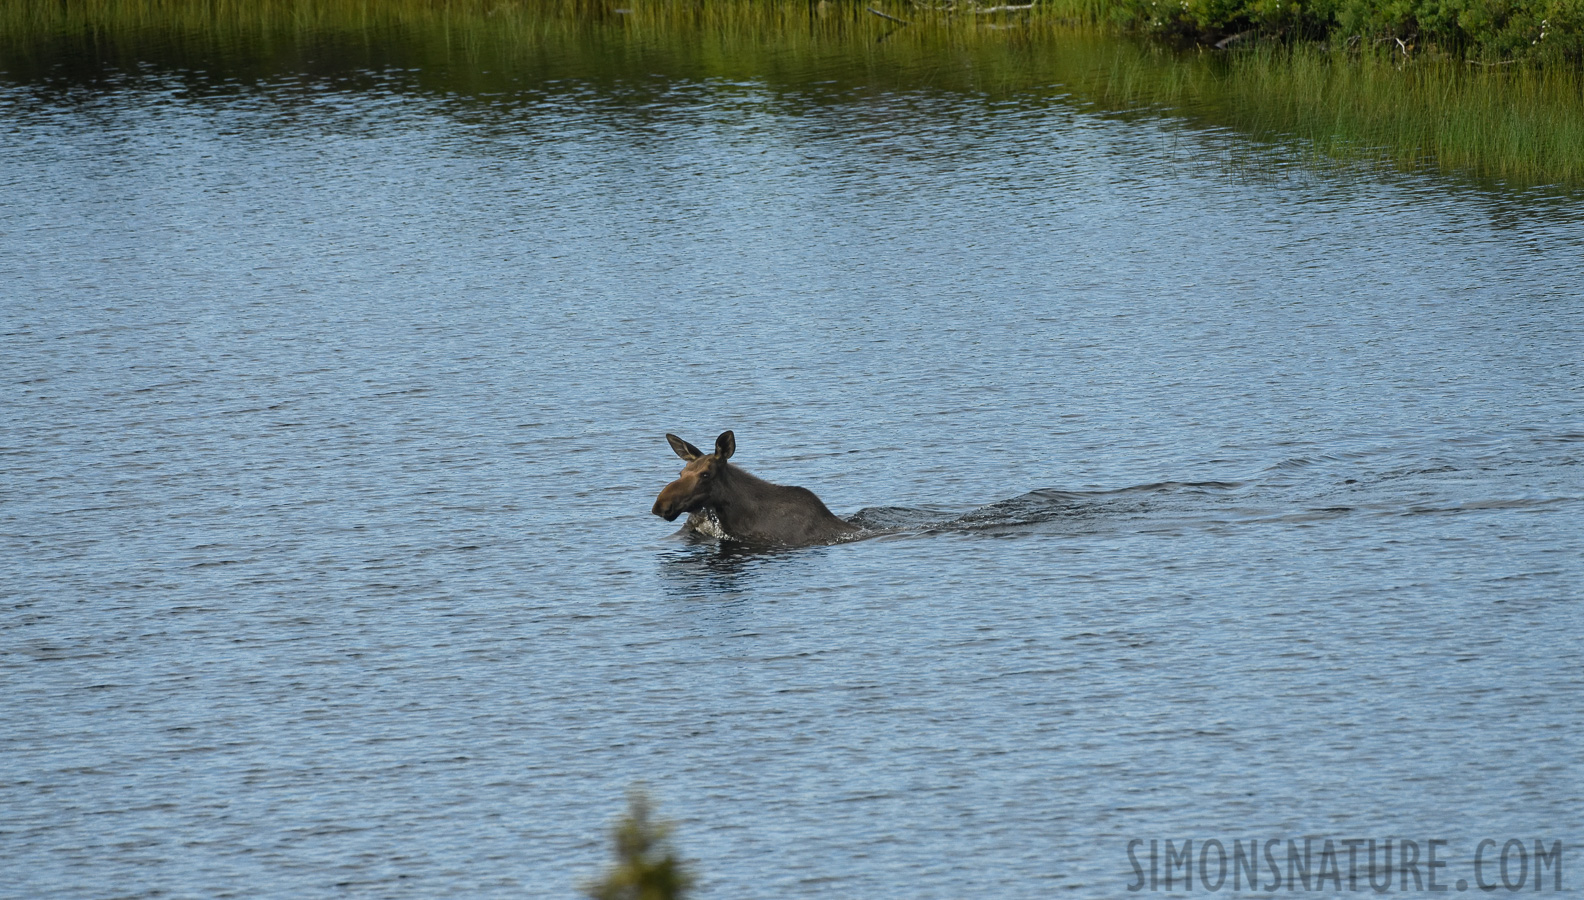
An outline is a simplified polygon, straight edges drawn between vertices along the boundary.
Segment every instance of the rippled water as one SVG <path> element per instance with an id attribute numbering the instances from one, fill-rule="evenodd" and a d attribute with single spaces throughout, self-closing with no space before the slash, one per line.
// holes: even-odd
<path id="1" fill-rule="evenodd" d="M 812 70 L 801 88 L 673 76 L 603 82 L 568 72 L 487 97 L 428 90 L 405 72 L 288 73 L 231 82 L 153 68 L 94 80 L 0 80 L 0 593 L 0 894 L 10 897 L 571 896 L 608 858 L 605 831 L 634 781 L 646 782 L 710 897 L 1021 897 L 1126 895 L 1129 840 L 1447 839 L 1445 883 L 1466 877 L 1479 839 L 1565 842 L 1564 888 L 1577 891 L 1584 826 L 1584 614 L 1584 206 L 1419 178 L 1310 173 L 1232 136 L 1165 120 L 1110 118 L 1063 104 L 1059 90 L 1002 96 L 826 83 Z M 762 554 L 678 539 L 648 508 L 677 468 L 665 431 L 704 445 L 734 428 L 740 465 L 770 480 L 805 485 L 881 534 L 841 546 Z"/>

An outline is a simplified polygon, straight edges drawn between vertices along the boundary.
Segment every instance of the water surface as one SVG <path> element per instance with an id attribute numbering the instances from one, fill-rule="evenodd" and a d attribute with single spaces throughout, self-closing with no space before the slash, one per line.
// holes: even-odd
<path id="1" fill-rule="evenodd" d="M 496 75 L 476 94 L 394 63 L 283 64 L 241 74 L 151 55 L 144 63 L 15 72 L 0 81 L 0 455 L 0 819 L 9 897 L 572 896 L 607 858 L 605 833 L 631 783 L 646 782 L 700 876 L 700 896 L 1029 897 L 1125 895 L 1130 839 L 1444 838 L 1461 879 L 1481 838 L 1564 841 L 1572 890 L 1584 824 L 1580 587 L 1584 579 L 1584 205 L 1427 178 L 1312 172 L 1273 149 L 1179 121 L 1109 117 L 1068 103 L 1061 84 L 1004 93 L 875 82 L 835 63 L 760 80 L 543 68 Z M 806 487 L 884 534 L 842 546 L 758 555 L 681 539 L 647 510 L 678 467 L 664 432 L 704 445 L 728 427 L 750 472 Z"/>

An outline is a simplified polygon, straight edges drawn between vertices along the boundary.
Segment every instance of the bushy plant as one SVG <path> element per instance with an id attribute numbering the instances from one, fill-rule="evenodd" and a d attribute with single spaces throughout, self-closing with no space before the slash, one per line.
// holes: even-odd
<path id="1" fill-rule="evenodd" d="M 1544 61 L 1584 61 L 1584 0 L 1115 0 L 1112 18 L 1125 27 L 1167 37 L 1223 46 L 1242 37 L 1321 40 L 1364 49 L 1377 47 L 1409 57 L 1432 47 L 1442 52 L 1486 62 L 1526 58 Z"/>
<path id="2" fill-rule="evenodd" d="M 635 790 L 629 796 L 628 811 L 612 832 L 615 848 L 615 862 L 602 878 L 586 886 L 585 891 L 590 900 L 681 900 L 692 885 L 692 878 L 669 846 L 670 826 L 652 819 L 652 806 L 643 792 Z"/>

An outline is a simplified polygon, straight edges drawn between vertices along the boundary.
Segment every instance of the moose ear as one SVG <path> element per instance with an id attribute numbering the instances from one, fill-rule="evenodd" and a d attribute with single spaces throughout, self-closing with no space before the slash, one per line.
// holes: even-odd
<path id="1" fill-rule="evenodd" d="M 734 433 L 729 430 L 722 433 L 717 439 L 715 447 L 715 455 L 723 461 L 728 459 L 735 453 L 735 440 Z"/>
<path id="2" fill-rule="evenodd" d="M 666 438 L 675 453 L 682 459 L 689 462 L 704 455 L 698 448 L 673 434 L 667 433 Z"/>

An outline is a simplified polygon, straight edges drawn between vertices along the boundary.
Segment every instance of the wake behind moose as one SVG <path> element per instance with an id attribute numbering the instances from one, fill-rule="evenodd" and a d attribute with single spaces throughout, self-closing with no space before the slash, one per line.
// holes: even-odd
<path id="1" fill-rule="evenodd" d="M 690 513 L 685 529 L 747 544 L 771 547 L 803 546 L 837 541 L 861 529 L 835 516 L 813 492 L 803 487 L 772 484 L 728 463 L 736 448 L 734 432 L 727 430 L 717 437 L 714 452 L 707 454 L 672 433 L 665 436 L 676 454 L 687 463 L 679 477 L 660 492 L 651 512 L 672 522 L 683 513 Z"/>

